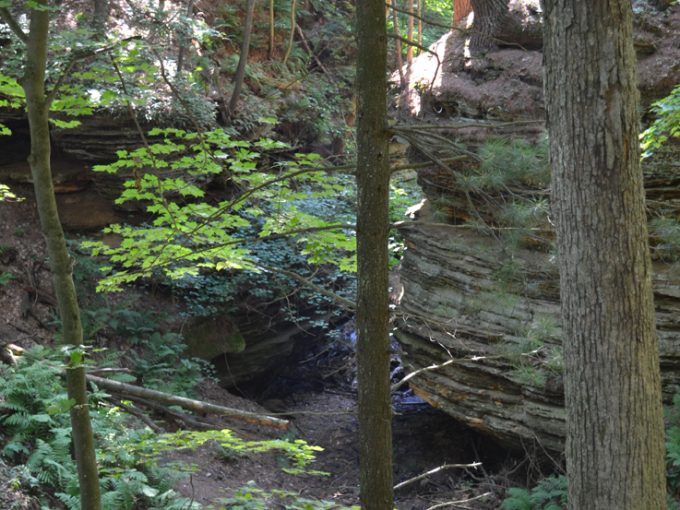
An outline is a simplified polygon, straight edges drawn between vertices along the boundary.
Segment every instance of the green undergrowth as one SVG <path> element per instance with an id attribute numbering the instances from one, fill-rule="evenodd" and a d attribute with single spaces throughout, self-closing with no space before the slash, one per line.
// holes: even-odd
<path id="1" fill-rule="evenodd" d="M 126 181 L 124 190 L 117 203 L 135 202 L 143 206 L 153 219 L 150 223 L 138 226 L 112 225 L 103 231 L 120 237 L 120 244 L 114 247 L 94 240 L 84 243 L 93 255 L 106 257 L 110 265 L 103 267 L 104 275 L 97 287 L 103 291 L 120 291 L 123 285 L 160 272 L 171 280 L 196 275 L 205 270 L 226 271 L 270 272 L 276 269 L 264 265 L 253 251 L 253 246 L 272 239 L 289 238 L 311 264 L 334 264 L 341 270 L 354 271 L 355 238 L 347 218 L 322 209 L 320 214 L 309 213 L 314 201 L 341 196 L 347 187 L 341 176 L 326 175 L 317 154 L 294 154 L 288 161 L 281 161 L 278 152 L 291 149 L 288 145 L 269 139 L 262 139 L 256 142 L 234 139 L 221 129 L 199 133 L 172 129 L 156 130 L 149 132 L 158 142 L 131 152 L 119 150 L 117 162 L 94 169 L 111 173 L 130 170 L 139 174 L 141 178 Z M 232 196 L 216 200 L 206 193 L 206 187 L 220 182 Z M 269 159 L 275 157 L 279 160 L 275 165 Z"/>
<path id="2" fill-rule="evenodd" d="M 280 490 L 266 491 L 258 487 L 255 482 L 251 482 L 240 489 L 230 497 L 221 500 L 218 510 L 265 510 L 273 508 L 279 508 L 293 510 L 358 510 L 360 506 L 353 506 L 349 507 L 340 505 L 332 501 L 321 501 L 313 499 L 301 497 L 298 493 Z M 210 507 L 211 510 L 216 507 Z"/>
<path id="3" fill-rule="evenodd" d="M 643 157 L 649 157 L 657 150 L 671 139 L 676 138 L 680 138 L 680 85 L 677 85 L 668 96 L 657 101 L 651 106 L 651 111 L 655 118 L 654 122 L 641 134 L 641 146 L 643 150 Z"/>
<path id="4" fill-rule="evenodd" d="M 309 468 L 320 448 L 312 446 L 301 440 L 280 439 L 260 441 L 247 441 L 239 438 L 231 430 L 186 431 L 158 434 L 147 428 L 137 427 L 132 418 L 105 400 L 109 396 L 96 388 L 90 395 L 90 410 L 96 442 L 102 492 L 102 504 L 107 510 L 174 509 L 197 510 L 202 506 L 179 495 L 173 488 L 179 477 L 188 475 L 192 470 L 191 465 L 162 462 L 162 455 L 181 449 L 192 449 L 209 442 L 216 444 L 232 457 L 248 457 L 272 451 L 281 456 L 284 471 L 291 474 L 325 474 Z M 2 448 L 0 455 L 15 466 L 12 484 L 34 494 L 40 501 L 43 509 L 62 507 L 74 510 L 80 507 L 78 479 L 72 455 L 69 410 L 73 402 L 67 398 L 60 375 L 64 369 L 62 352 L 43 348 L 37 348 L 25 353 L 16 367 L 0 369 L 0 416 Z M 290 506 L 286 508 L 329 508 L 320 502 L 318 506 Z M 229 504 L 226 508 L 240 508 Z"/>
<path id="5" fill-rule="evenodd" d="M 566 508 L 567 504 L 567 482 L 565 476 L 552 476 L 541 480 L 532 489 L 512 488 L 508 489 L 508 497 L 503 501 L 502 510 L 561 510 Z"/>
<path id="6" fill-rule="evenodd" d="M 124 382 L 134 382 L 149 388 L 160 390 L 182 396 L 194 396 L 195 388 L 203 379 L 213 377 L 214 371 L 212 365 L 203 360 L 186 356 L 186 345 L 181 334 L 173 331 L 162 313 L 142 304 L 143 297 L 134 293 L 122 298 L 94 292 L 99 274 L 99 263 L 81 251 L 77 242 L 70 242 L 71 254 L 75 261 L 73 274 L 81 302 L 81 316 L 85 343 L 90 346 L 90 353 L 100 367 L 107 368 L 126 366 L 131 372 L 111 374 L 111 378 Z M 113 339 L 116 347 L 110 349 L 106 347 Z"/>
<path id="7" fill-rule="evenodd" d="M 516 487 L 509 488 L 502 506 L 502 510 L 565 510 L 567 506 L 567 478 L 562 475 L 553 475 L 538 481 L 534 487 L 528 489 Z M 668 500 L 668 510 L 680 510 L 680 391 L 674 397 L 671 405 L 666 408 L 666 427 L 665 436 Z"/>
<path id="8" fill-rule="evenodd" d="M 507 340 L 501 344 L 501 351 L 513 365 L 512 374 L 520 384 L 538 387 L 544 387 L 549 377 L 562 375 L 563 369 L 562 347 L 559 343 L 560 337 L 560 330 L 555 317 L 546 314 L 534 317 L 532 321 L 523 325 L 514 332 L 514 341 Z"/>

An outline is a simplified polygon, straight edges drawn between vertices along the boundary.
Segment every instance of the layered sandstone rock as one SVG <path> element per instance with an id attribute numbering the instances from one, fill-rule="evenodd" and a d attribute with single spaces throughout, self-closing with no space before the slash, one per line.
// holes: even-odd
<path id="1" fill-rule="evenodd" d="M 398 107 L 411 126 L 396 133 L 412 145 L 411 155 L 420 162 L 434 159 L 438 163 L 419 172 L 418 179 L 429 203 L 400 228 L 408 246 L 401 267 L 403 297 L 396 317 L 396 336 L 403 350 L 403 360 L 409 370 L 423 370 L 410 381 L 413 388 L 421 397 L 467 424 L 517 448 L 533 443 L 552 451 L 561 451 L 564 439 L 563 378 L 561 363 L 561 334 L 559 316 L 559 280 L 552 242 L 554 235 L 548 215 L 534 223 L 521 240 L 509 244 L 500 212 L 503 205 L 516 200 L 550 200 L 547 183 L 533 185 L 530 181 L 484 191 L 470 189 L 468 178 L 480 172 L 479 146 L 494 138 L 526 140 L 533 145 L 544 135 L 540 52 L 508 46 L 489 52 L 484 59 L 473 62 L 466 59 L 461 33 L 451 32 L 432 47 L 438 57 L 425 53 L 413 63 L 410 86 L 401 96 Z M 680 23 L 680 9 L 677 5 L 661 12 L 642 4 L 636 4 L 636 40 L 643 107 L 668 94 L 680 80 L 680 52 L 676 30 Z M 668 245 L 657 229 L 650 229 L 655 268 L 654 285 L 665 400 L 671 399 L 680 380 L 680 273 L 668 256 Z M 677 217 L 680 210 L 680 144 L 667 146 L 644 165 L 650 221 L 661 216 Z"/>

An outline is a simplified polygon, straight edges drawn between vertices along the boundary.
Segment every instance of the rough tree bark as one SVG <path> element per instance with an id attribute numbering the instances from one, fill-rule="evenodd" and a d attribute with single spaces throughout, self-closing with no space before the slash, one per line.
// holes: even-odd
<path id="1" fill-rule="evenodd" d="M 50 165 L 49 100 L 45 92 L 45 73 L 47 61 L 47 49 L 49 22 L 49 13 L 46 0 L 37 0 L 38 8 L 31 10 L 24 73 L 22 83 L 26 96 L 31 144 L 29 160 L 42 231 L 45 237 L 62 327 L 62 342 L 79 350 L 83 342 L 83 333 L 80 318 L 80 312 L 72 276 L 72 261 L 68 253 L 56 205 Z M 68 396 L 75 402 L 70 412 L 72 429 L 72 439 L 79 477 L 81 496 L 81 509 L 86 510 L 97 510 L 101 509 L 100 492 L 93 434 L 89 414 L 86 385 L 85 370 L 81 363 L 69 363 L 66 374 Z"/>
<path id="2" fill-rule="evenodd" d="M 392 479 L 392 450 L 389 363 L 390 354 L 389 337 L 388 268 L 388 195 L 390 174 L 388 163 L 388 134 L 386 122 L 386 61 L 387 43 L 384 0 L 362 0 L 357 3 L 357 31 L 358 51 L 356 88 L 358 105 L 357 136 L 357 181 L 358 195 L 357 228 L 358 283 L 357 304 L 357 319 L 358 341 L 357 345 L 359 422 L 360 426 L 360 495 L 362 507 L 368 510 L 390 510 L 393 506 Z"/>
<path id="3" fill-rule="evenodd" d="M 470 50 L 473 55 L 481 53 L 489 49 L 493 46 L 494 38 L 494 33 L 503 21 L 508 11 L 508 0 L 470 0 L 474 14 L 474 19 L 470 41 Z"/>
<path id="4" fill-rule="evenodd" d="M 566 450 L 570 508 L 637 510 L 666 508 L 663 430 L 658 352 L 654 315 L 644 197 L 638 142 L 638 97 L 630 2 L 625 0 L 595 0 L 587 3 L 574 0 L 545 0 L 545 90 L 553 176 L 553 209 L 557 227 L 564 341 L 567 442 Z"/>

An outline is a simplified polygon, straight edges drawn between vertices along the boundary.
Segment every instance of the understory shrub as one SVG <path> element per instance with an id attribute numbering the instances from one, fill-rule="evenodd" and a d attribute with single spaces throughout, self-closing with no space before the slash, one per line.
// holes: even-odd
<path id="1" fill-rule="evenodd" d="M 231 497 L 220 500 L 221 504 L 218 510 L 264 510 L 272 508 L 280 508 L 288 510 L 358 510 L 360 506 L 352 506 L 350 507 L 339 505 L 335 502 L 301 497 L 299 494 L 290 491 L 276 490 L 269 492 L 259 488 L 252 480 L 249 484 L 241 488 Z"/>
<path id="2" fill-rule="evenodd" d="M 107 394 L 97 389 L 90 394 L 91 419 L 96 441 L 103 507 L 107 510 L 148 510 L 199 509 L 200 505 L 176 493 L 173 488 L 178 477 L 191 471 L 190 466 L 162 464 L 158 459 L 161 454 L 179 449 L 195 448 L 209 441 L 219 444 L 222 449 L 237 455 L 249 455 L 272 451 L 281 453 L 288 473 L 323 474 L 308 468 L 319 448 L 298 440 L 244 441 L 228 430 L 187 431 L 159 434 L 148 429 L 131 426 L 131 419 L 117 407 L 106 403 Z M 23 355 L 16 367 L 0 369 L 0 425 L 2 446 L 0 456 L 17 465 L 17 483 L 37 494 L 43 509 L 53 508 L 57 500 L 70 510 L 80 509 L 78 477 L 71 453 L 71 435 L 69 411 L 74 402 L 68 399 L 60 376 L 63 372 L 63 352 L 37 347 Z"/>
<path id="3" fill-rule="evenodd" d="M 565 476 L 552 476 L 541 480 L 533 489 L 513 488 L 508 489 L 508 496 L 504 501 L 502 506 L 503 510 L 561 510 L 567 507 L 567 482 Z"/>

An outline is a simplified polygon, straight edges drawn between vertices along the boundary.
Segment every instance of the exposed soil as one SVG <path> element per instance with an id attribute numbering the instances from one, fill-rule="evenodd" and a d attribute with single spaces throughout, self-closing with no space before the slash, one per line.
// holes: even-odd
<path id="1" fill-rule="evenodd" d="M 252 480 L 264 490 L 286 489 L 307 497 L 330 500 L 343 504 L 358 504 L 359 467 L 358 454 L 358 426 L 356 416 L 356 394 L 351 381 L 343 382 L 353 371 L 349 352 L 344 357 L 336 354 L 344 348 L 337 347 L 316 358 L 308 351 L 307 361 L 292 362 L 270 385 L 259 391 L 268 414 L 282 414 L 294 421 L 291 435 L 324 448 L 311 468 L 327 472 L 328 476 L 291 476 L 281 471 L 281 459 L 274 455 L 227 459 L 215 448 L 207 447 L 195 452 L 184 452 L 172 458 L 198 464 L 199 469 L 180 484 L 183 493 L 204 504 L 211 504 Z M 509 471 L 519 460 L 506 455 L 492 443 L 452 420 L 449 416 L 432 408 L 405 393 L 394 396 L 395 417 L 393 423 L 395 484 L 445 464 L 467 464 L 482 462 L 478 468 L 447 469 L 397 490 L 394 498 L 398 509 L 426 509 L 439 503 L 482 497 L 451 508 L 499 509 L 507 480 L 505 476 L 488 474 Z M 238 405 L 242 400 L 217 388 L 203 387 L 204 395 L 226 405 Z M 270 435 L 270 431 L 250 429 L 245 435 Z M 336 377 L 327 377 L 334 370 Z"/>
<path id="2" fill-rule="evenodd" d="M 314 344 L 300 345 L 290 362 L 274 380 L 235 389 L 250 398 L 239 397 L 208 380 L 199 388 L 201 398 L 221 405 L 289 417 L 293 424 L 288 435 L 323 447 L 312 469 L 328 472 L 328 476 L 296 476 L 283 473 L 280 454 L 268 454 L 228 457 L 215 445 L 174 453 L 169 460 L 178 460 L 196 467 L 195 473 L 180 482 L 178 490 L 202 504 L 218 506 L 220 500 L 252 480 L 263 490 L 286 489 L 302 496 L 331 500 L 345 504 L 358 504 L 358 434 L 351 323 L 337 340 L 317 339 Z M 399 509 L 425 509 L 437 503 L 478 498 L 451 508 L 498 509 L 507 479 L 503 474 L 512 470 L 519 460 L 508 457 L 490 442 L 458 424 L 446 415 L 403 392 L 395 396 L 394 442 L 395 484 L 444 464 L 483 463 L 476 469 L 447 469 L 395 491 Z M 14 343 L 26 348 L 36 344 L 50 344 L 54 342 L 52 289 L 36 210 L 28 184 L 12 187 L 25 200 L 0 202 L 0 236 L 2 248 L 0 270 L 13 273 L 14 279 L 0 287 L 0 345 Z M 276 437 L 275 431 L 220 419 L 200 417 L 215 427 L 230 428 L 246 439 L 263 439 Z M 6 489 L 0 507 L 8 509 L 9 501 L 16 501 L 20 508 L 31 508 L 31 500 L 19 491 Z M 145 296 L 146 306 L 177 311 L 166 297 L 149 294 Z M 59 196 L 61 205 L 73 200 L 82 217 L 89 216 L 72 194 Z M 0 471 L 0 483 L 7 485 L 12 477 L 4 467 Z M 399 372 L 396 354 L 394 360 L 395 373 Z M 112 339 L 109 346 L 115 348 L 116 340 Z"/>

